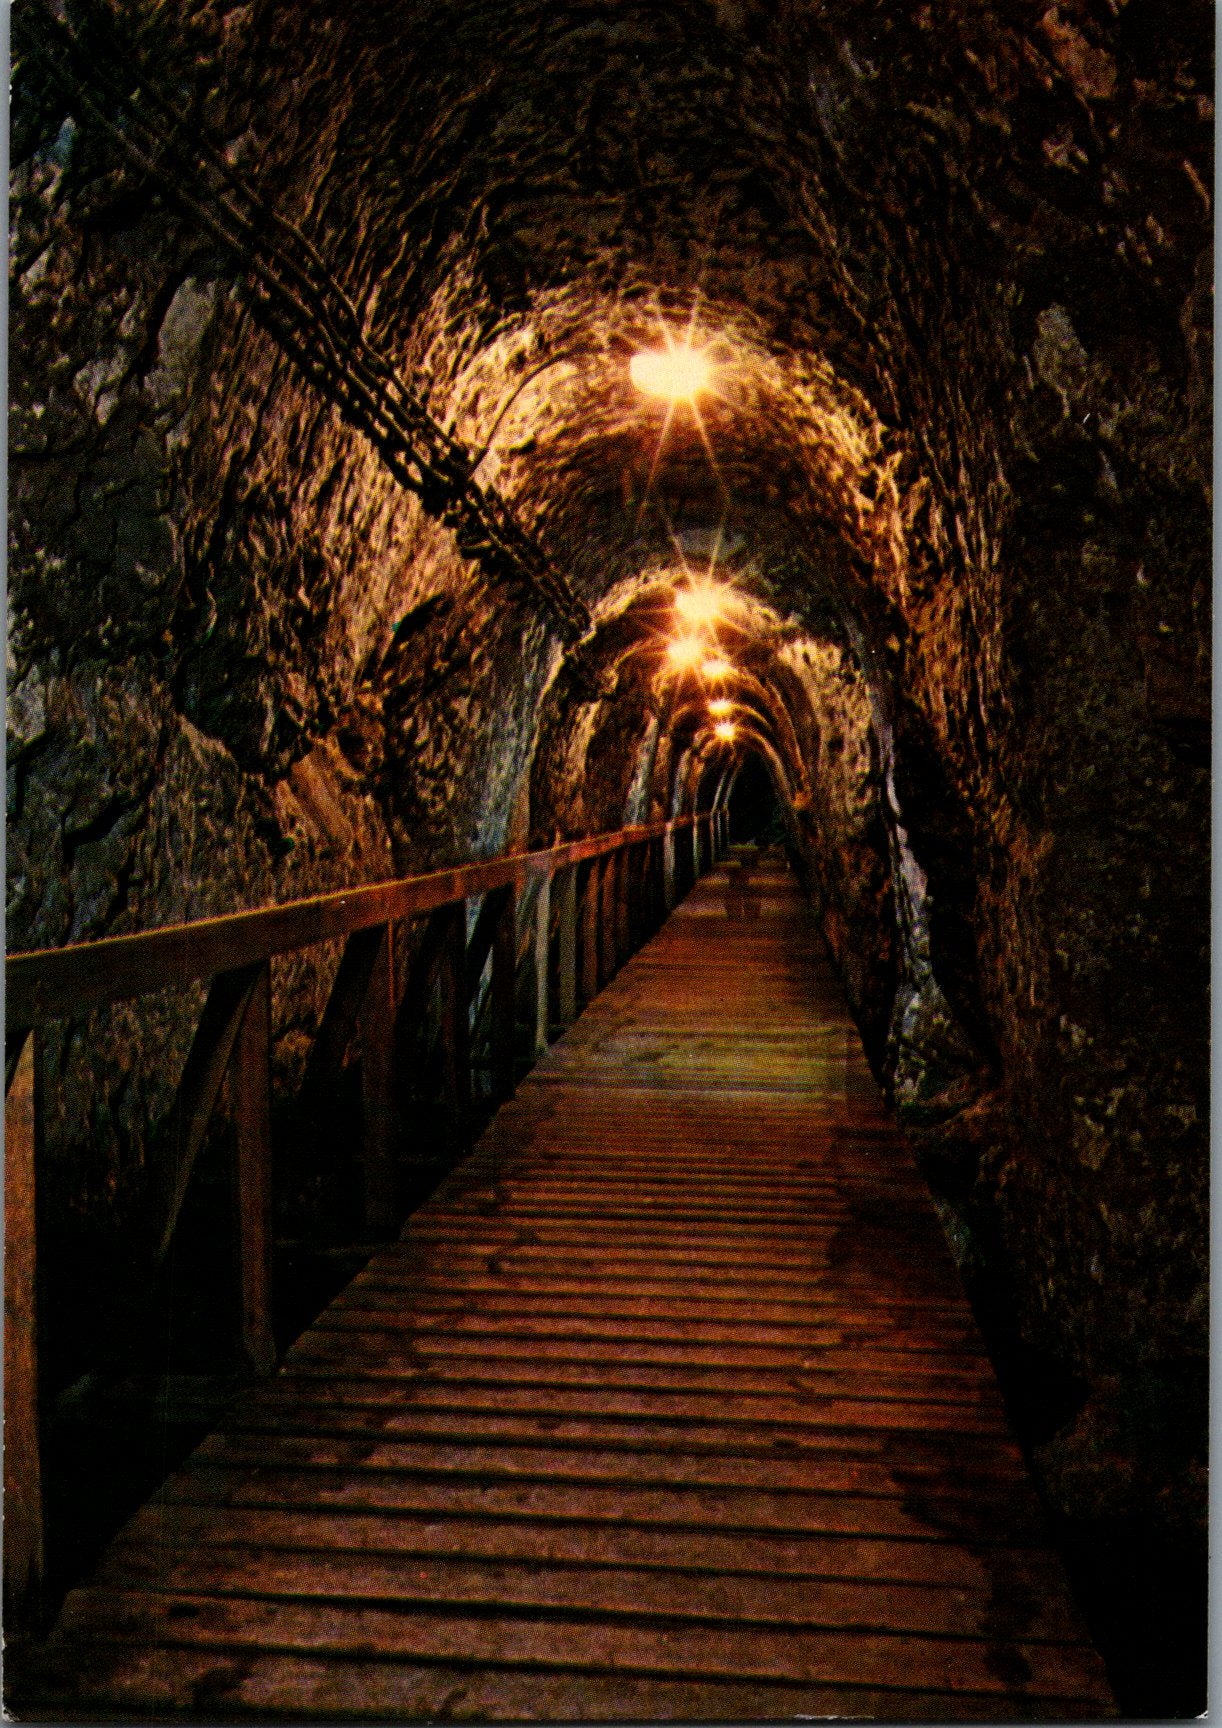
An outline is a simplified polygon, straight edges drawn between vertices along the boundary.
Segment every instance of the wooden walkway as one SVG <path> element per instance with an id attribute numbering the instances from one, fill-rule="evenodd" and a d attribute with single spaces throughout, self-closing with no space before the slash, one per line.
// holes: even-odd
<path id="1" fill-rule="evenodd" d="M 882 1108 L 809 915 L 789 873 L 770 859 L 745 876 L 741 856 L 713 872 L 523 1082 L 467 1162 L 296 1345 L 281 1371 L 247 1400 L 121 1534 L 93 1580 L 71 1594 L 20 1716 L 220 1720 L 245 1713 L 375 1719 L 729 1720 L 844 1715 L 889 1720 L 1091 1720 L 1115 1713 L 1099 1660 L 1084 1639 L 924 1187 Z"/>

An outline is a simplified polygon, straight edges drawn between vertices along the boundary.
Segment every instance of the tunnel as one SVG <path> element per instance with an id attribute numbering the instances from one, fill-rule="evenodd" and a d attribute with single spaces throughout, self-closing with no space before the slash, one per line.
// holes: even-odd
<path id="1" fill-rule="evenodd" d="M 1204 1708 L 1207 1422 L 1213 13 L 1202 1 L 1068 0 L 1018 8 L 744 0 L 370 0 L 365 6 L 14 0 L 12 36 L 6 947 L 34 976 L 57 952 L 476 867 L 638 833 L 651 931 L 718 851 L 795 883 L 845 998 L 867 1066 L 924 1184 L 993 1364 L 1012 1428 L 1122 1716 L 1193 1716 Z M 151 1176 L 215 996 L 201 975 L 105 996 L 109 947 L 52 1012 L 9 1010 L 9 1063 L 36 1102 L 37 1406 L 47 1525 L 36 1643 L 123 1522 L 211 1426 L 233 1382 L 224 1125 L 200 1131 L 197 1175 L 177 1198 L 178 1272 L 148 1248 Z M 467 1142 L 444 1109 L 446 1013 L 477 1049 L 499 1012 L 518 1028 L 517 1066 L 547 1046 L 563 982 L 543 952 L 540 1036 L 520 980 L 500 992 L 492 888 L 436 937 L 401 934 L 411 966 L 466 943 L 473 1007 L 421 992 L 406 1110 L 422 1126 L 364 1212 L 353 1132 L 365 1082 L 336 980 L 385 963 L 336 936 L 277 956 L 264 989 L 272 1076 L 274 1348 L 281 1351 L 448 1174 Z M 478 1127 L 507 1092 L 494 1056 L 468 1080 Z"/>

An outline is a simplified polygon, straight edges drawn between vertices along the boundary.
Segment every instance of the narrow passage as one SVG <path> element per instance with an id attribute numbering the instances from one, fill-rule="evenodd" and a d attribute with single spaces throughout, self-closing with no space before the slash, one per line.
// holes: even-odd
<path id="1" fill-rule="evenodd" d="M 38 1709 L 123 1714 L 271 1711 L 384 1718 L 739 1719 L 833 1714 L 886 1719 L 1094 1719 L 1113 1710 L 1101 1664 L 1084 1637 L 924 1186 L 883 1108 L 800 890 L 780 859 L 745 850 L 715 869 L 525 1079 L 466 1162 L 295 1346 L 280 1372 L 242 1404 L 120 1535 L 93 1581 L 71 1593 L 37 1679 Z"/>

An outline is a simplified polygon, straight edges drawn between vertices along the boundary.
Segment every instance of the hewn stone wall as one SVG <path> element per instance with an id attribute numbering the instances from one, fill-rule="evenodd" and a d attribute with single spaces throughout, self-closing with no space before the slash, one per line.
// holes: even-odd
<path id="1" fill-rule="evenodd" d="M 663 813 L 700 724 L 657 676 L 668 594 L 715 544 L 749 611 L 735 643 L 755 685 L 741 687 L 776 750 L 810 882 L 877 1068 L 907 1117 L 968 1274 L 1000 1293 L 1011 1335 L 1076 1393 L 1043 1457 L 1050 1490 L 1070 1507 L 1106 1500 L 1192 1520 L 1202 1506 L 1190 1442 L 1169 1436 L 1150 1387 L 1189 1384 L 1205 1362 L 1211 11 L 1121 2 L 951 9 L 856 0 L 800 4 L 445 4 L 149 9 L 131 0 L 123 24 L 178 107 L 326 256 L 363 318 L 440 422 L 464 439 L 595 615 L 585 671 L 564 656 L 555 620 L 526 587 L 491 586 L 250 312 L 238 269 L 19 56 L 14 129 L 9 772 L 9 945 L 61 944 Z M 71 1204 L 127 1192 L 174 1067 L 110 1093 L 130 1045 L 100 1043 L 92 1121 L 95 1176 L 62 1175 Z M 719 367 L 699 420 L 639 398 L 626 381 L 630 353 L 692 323 Z M 280 1022 L 305 1037 L 328 977 L 305 966 L 280 993 Z"/>

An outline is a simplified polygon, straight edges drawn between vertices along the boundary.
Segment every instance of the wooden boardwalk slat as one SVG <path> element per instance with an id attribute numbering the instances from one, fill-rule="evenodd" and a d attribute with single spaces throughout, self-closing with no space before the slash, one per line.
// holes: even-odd
<path id="1" fill-rule="evenodd" d="M 329 1721 L 492 1720 L 651 1722 L 677 1719 L 732 1722 L 846 1715 L 866 1720 L 1006 1722 L 1017 1719 L 1013 1696 L 1001 1693 L 949 1693 L 909 1687 L 872 1688 L 862 1684 L 820 1686 L 796 1679 L 787 1682 L 697 1681 L 582 1668 L 566 1670 L 541 1664 L 511 1668 L 495 1663 L 418 1663 L 366 1656 L 359 1659 L 254 1650 L 227 1653 L 169 1645 L 129 1646 L 97 1642 L 90 1647 L 90 1669 L 82 1676 L 63 1645 L 48 1664 L 48 1689 L 74 1695 L 73 1719 L 170 1720 L 175 1714 L 212 1722 L 245 1714 Z M 1093 1715 L 1078 1700 L 1035 1694 L 1024 1704 L 1022 1720 L 1058 1723 Z M 50 1719 L 68 1720 L 66 1708 Z"/>
<path id="2" fill-rule="evenodd" d="M 258 1715 L 360 1719 L 741 1720 L 831 1715 L 884 1720 L 1092 1720 L 1115 1712 L 1102 1668 L 1080 1624 L 926 1192 L 876 1093 L 811 919 L 787 870 L 772 860 L 756 866 L 758 914 L 732 917 L 725 870 L 714 871 L 541 1061 L 465 1163 L 295 1346 L 276 1378 L 252 1392 L 118 1537 L 93 1578 L 73 1592 L 19 1702 L 22 1715 L 121 1719 Z"/>
<path id="3" fill-rule="evenodd" d="M 943 1691 L 1006 1692 L 1013 1676 L 1040 1690 L 1088 1702 L 1094 1697 L 1094 1666 L 1077 1645 L 1013 1641 L 1008 1664 L 995 1661 L 991 1640 L 959 1636 L 950 1639 L 900 1632 L 751 1623 L 745 1626 L 647 1613 L 638 1620 L 597 1609 L 588 1614 L 515 1613 L 500 1603 L 484 1615 L 370 1602 L 279 1600 L 269 1595 L 215 1596 L 191 1588 L 179 1593 L 97 1588 L 74 1591 L 63 1613 L 64 1630 L 77 1636 L 84 1655 L 95 1632 L 104 1641 L 234 1652 L 277 1648 L 348 1656 L 372 1651 L 382 1658 L 489 1661 L 643 1673 L 694 1679 L 796 1680 L 827 1685 L 886 1685 L 904 1672 L 920 1674 L 929 1686 Z"/>
<path id="4" fill-rule="evenodd" d="M 515 1609 L 566 1609 L 638 1616 L 651 1614 L 744 1625 L 752 1622 L 988 1637 L 991 1632 L 991 1593 L 979 1588 L 800 1578 L 641 1566 L 544 1565 L 534 1561 L 451 1559 L 435 1555 L 350 1555 L 318 1550 L 287 1549 L 260 1554 L 260 1584 L 264 1590 L 283 1597 L 413 1603 L 470 1602 L 487 1611 L 501 1604 Z M 98 1579 L 106 1588 L 147 1589 L 159 1592 L 206 1591 L 211 1595 L 240 1597 L 247 1592 L 251 1553 L 247 1547 L 217 1545 L 180 1556 L 169 1566 L 145 1546 L 115 1551 Z M 1037 1604 L 1027 1637 L 1043 1642 L 1073 1643 L 1074 1625 L 1054 1601 Z"/>
<path id="5" fill-rule="evenodd" d="M 134 1519 L 116 1546 L 131 1551 L 142 1547 L 161 1567 L 214 1546 L 239 1545 L 259 1554 L 282 1550 L 325 1551 L 357 1558 L 374 1554 L 402 1557 L 513 1559 L 545 1564 L 707 1571 L 729 1579 L 743 1574 L 901 1583 L 985 1591 L 995 1603 L 1000 1592 L 1022 1592 L 1022 1610 L 1015 1610 L 1012 1627 L 1049 1603 L 1068 1604 L 1059 1567 L 1046 1550 L 829 1532 L 816 1535 L 761 1531 L 747 1544 L 740 1532 L 691 1527 L 679 1533 L 669 1526 L 630 1526 L 614 1521 L 516 1519 L 485 1514 L 479 1517 L 372 1513 L 313 1508 L 211 1506 L 170 1502 L 147 1508 Z"/>
<path id="6" fill-rule="evenodd" d="M 523 1441 L 477 1444 L 456 1439 L 442 1445 L 434 1437 L 388 1440 L 368 1430 L 358 1434 L 328 1429 L 316 1420 L 294 1432 L 286 1425 L 234 1425 L 208 1455 L 226 1461 L 258 1461 L 268 1434 L 277 1437 L 276 1459 L 301 1459 L 311 1464 L 426 1471 L 438 1476 L 528 1477 L 544 1480 L 622 1481 L 630 1468 L 634 1479 L 702 1488 L 757 1486 L 761 1458 L 767 1456 L 769 1483 L 800 1492 L 896 1494 L 893 1466 L 872 1460 L 824 1456 L 815 1472 L 808 1458 L 749 1452 L 685 1452 L 674 1446 L 649 1448 L 636 1439 L 617 1447 L 544 1446 Z"/>
<path id="7" fill-rule="evenodd" d="M 861 1534 L 924 1540 L 956 1535 L 967 1541 L 988 1540 L 992 1533 L 973 1496 L 909 1489 L 905 1495 L 866 1494 L 848 1489 L 755 1492 L 723 1485 L 712 1488 L 642 1486 L 631 1481 L 568 1480 L 564 1475 L 531 1482 L 497 1480 L 491 1473 L 476 1478 L 438 1470 L 434 1476 L 357 1467 L 307 1469 L 291 1462 L 263 1467 L 234 1463 L 230 1468 L 212 1458 L 196 1470 L 182 1498 L 193 1505 L 351 1510 L 366 1513 L 604 1521 L 640 1528 L 775 1531 L 798 1534 Z M 1014 1519 L 1013 1540 L 1022 1545 L 1038 1543 L 1040 1531 L 1034 1508 L 1029 1502 Z"/>

